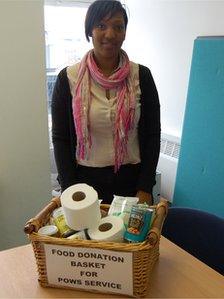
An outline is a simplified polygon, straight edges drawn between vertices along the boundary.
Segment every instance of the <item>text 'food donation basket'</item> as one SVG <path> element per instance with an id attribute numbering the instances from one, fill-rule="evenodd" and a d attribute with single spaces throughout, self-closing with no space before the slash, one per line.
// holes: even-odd
<path id="1" fill-rule="evenodd" d="M 146 240 L 140 243 L 127 243 L 101 242 L 90 240 L 75 240 L 45 236 L 38 234 L 39 228 L 48 223 L 53 210 L 61 206 L 60 198 L 53 198 L 48 205 L 33 218 L 26 223 L 24 230 L 31 241 L 35 255 L 38 271 L 38 279 L 41 286 L 46 287 L 50 287 L 74 289 L 85 291 L 107 293 L 126 295 L 134 297 L 144 297 L 150 289 L 150 275 L 154 265 L 159 256 L 159 244 L 162 226 L 168 210 L 168 202 L 162 199 L 155 207 L 155 216 Z M 108 212 L 110 205 L 100 204 L 101 211 Z"/>

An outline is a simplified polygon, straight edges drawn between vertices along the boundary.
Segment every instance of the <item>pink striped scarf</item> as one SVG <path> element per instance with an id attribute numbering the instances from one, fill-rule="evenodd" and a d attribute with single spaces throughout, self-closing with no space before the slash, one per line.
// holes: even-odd
<path id="1" fill-rule="evenodd" d="M 78 80 L 75 89 L 73 100 L 73 114 L 77 138 L 76 156 L 78 160 L 88 159 L 88 154 L 91 149 L 92 142 L 91 139 L 91 125 L 89 121 L 89 109 L 91 102 L 91 96 L 90 92 L 91 86 L 91 82 L 90 77 L 104 88 L 107 89 L 116 89 L 117 91 L 116 96 L 117 98 L 115 122 L 113 131 L 114 139 L 114 149 L 115 153 L 114 162 L 114 167 L 115 173 L 119 169 L 127 153 L 128 131 L 133 129 L 134 123 L 135 109 L 136 101 L 134 91 L 134 84 L 130 69 L 130 61 L 125 51 L 121 50 L 121 56 L 122 66 L 114 73 L 110 77 L 106 77 L 101 73 L 96 64 L 93 57 L 93 50 L 89 50 L 80 63 L 78 74 Z"/>

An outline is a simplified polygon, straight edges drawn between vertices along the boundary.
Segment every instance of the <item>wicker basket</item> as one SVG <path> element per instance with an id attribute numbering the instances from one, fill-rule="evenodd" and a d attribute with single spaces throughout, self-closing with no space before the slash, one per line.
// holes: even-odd
<path id="1" fill-rule="evenodd" d="M 41 286 L 46 287 L 52 287 L 82 290 L 93 292 L 109 293 L 126 295 L 134 297 L 142 297 L 146 296 L 150 282 L 150 274 L 155 263 L 159 256 L 159 243 L 162 226 L 168 210 L 168 202 L 162 199 L 155 207 L 156 211 L 153 223 L 146 240 L 140 243 L 125 243 L 101 242 L 90 240 L 73 240 L 44 236 L 37 234 L 38 229 L 47 223 L 53 210 L 61 205 L 60 198 L 53 198 L 47 206 L 39 213 L 25 224 L 24 231 L 28 236 L 32 243 L 37 265 L 39 277 L 38 279 Z M 47 258 L 46 249 L 50 244 L 60 248 L 68 248 L 76 250 L 84 250 L 88 251 L 96 250 L 107 253 L 111 253 L 124 255 L 128 253 L 131 257 L 132 263 L 131 267 L 132 275 L 128 275 L 125 266 L 121 269 L 122 275 L 132 277 L 128 283 L 131 284 L 131 293 L 123 291 L 98 287 L 88 287 L 77 285 L 60 285 L 52 283 L 49 279 L 49 275 L 47 266 L 48 262 Z M 101 209 L 108 213 L 109 205 L 101 205 Z M 110 266 L 107 271 L 111 271 Z"/>

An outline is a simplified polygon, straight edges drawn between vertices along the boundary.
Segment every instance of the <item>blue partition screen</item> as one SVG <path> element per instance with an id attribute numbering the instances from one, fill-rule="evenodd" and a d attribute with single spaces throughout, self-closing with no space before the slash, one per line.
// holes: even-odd
<path id="1" fill-rule="evenodd" d="M 178 163 L 177 173 L 173 201 L 173 205 L 189 207 L 201 209 L 210 212 L 219 216 L 224 217 L 224 37 L 200 37 L 195 40 L 194 45 L 191 68 L 186 106 L 181 143 L 180 157 Z"/>

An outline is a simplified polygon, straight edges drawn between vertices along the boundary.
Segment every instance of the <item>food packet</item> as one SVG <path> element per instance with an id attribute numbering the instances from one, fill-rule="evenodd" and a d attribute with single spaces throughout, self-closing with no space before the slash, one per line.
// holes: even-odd
<path id="1" fill-rule="evenodd" d="M 114 197 L 109 209 L 108 214 L 108 215 L 119 216 L 123 218 L 124 223 L 125 227 L 127 227 L 129 219 L 132 206 L 137 203 L 139 199 L 136 197 L 126 197 L 114 195 Z"/>

